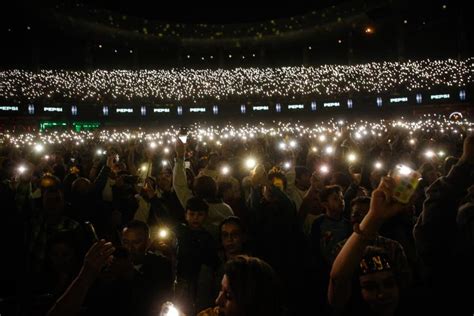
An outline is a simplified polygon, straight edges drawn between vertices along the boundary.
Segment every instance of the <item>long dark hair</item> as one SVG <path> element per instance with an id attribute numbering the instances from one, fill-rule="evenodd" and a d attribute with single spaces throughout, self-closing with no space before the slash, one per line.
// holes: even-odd
<path id="1" fill-rule="evenodd" d="M 229 281 L 229 285 L 234 295 L 237 304 L 242 314 L 248 316 L 273 315 L 282 315 L 283 313 L 279 288 L 279 283 L 273 269 L 269 264 L 262 260 L 254 257 L 239 255 L 226 263 L 224 271 Z"/>

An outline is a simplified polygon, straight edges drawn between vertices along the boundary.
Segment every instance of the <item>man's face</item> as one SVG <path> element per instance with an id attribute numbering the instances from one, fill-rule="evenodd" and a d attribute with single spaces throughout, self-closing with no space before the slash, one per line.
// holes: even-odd
<path id="1" fill-rule="evenodd" d="M 62 212 L 64 206 L 64 202 L 63 197 L 61 193 L 57 191 L 52 191 L 50 192 L 45 192 L 43 195 L 43 210 L 45 211 L 45 215 L 60 215 Z"/>
<path id="2" fill-rule="evenodd" d="M 331 213 L 340 214 L 343 212 L 344 206 L 344 198 L 342 192 L 335 192 L 331 194 L 330 194 L 326 203 L 328 209 Z"/>
<path id="3" fill-rule="evenodd" d="M 171 190 L 172 184 L 172 175 L 171 173 L 167 171 L 164 171 L 159 174 L 157 183 L 159 188 L 164 191 L 167 192 Z"/>
<path id="4" fill-rule="evenodd" d="M 370 204 L 368 203 L 356 203 L 352 206 L 351 213 L 351 222 L 352 224 L 357 223 L 361 223 L 363 218 L 368 214 Z"/>
<path id="5" fill-rule="evenodd" d="M 222 246 L 223 246 L 227 256 L 231 256 L 236 255 L 242 252 L 243 244 L 243 234 L 239 226 L 232 223 L 227 223 L 222 226 L 221 230 L 221 234 Z"/>
<path id="6" fill-rule="evenodd" d="M 378 314 L 390 314 L 389 311 L 395 311 L 398 305 L 399 299 L 399 289 L 392 271 L 382 271 L 360 276 L 359 278 L 362 297 L 369 306 L 371 310 Z"/>
<path id="7" fill-rule="evenodd" d="M 224 275 L 221 284 L 221 289 L 215 302 L 219 307 L 219 312 L 226 316 L 242 316 L 242 314 L 239 310 L 238 304 L 235 300 L 234 294 L 230 288 L 229 281 L 226 275 Z"/>
<path id="8" fill-rule="evenodd" d="M 188 209 L 186 212 L 186 220 L 190 228 L 194 230 L 199 229 L 201 229 L 205 219 L 207 217 L 207 213 L 203 211 L 192 211 Z"/>
<path id="9" fill-rule="evenodd" d="M 125 228 L 122 233 L 122 244 L 129 252 L 131 254 L 133 263 L 136 264 L 140 263 L 145 255 L 147 249 L 149 245 L 149 236 L 141 229 L 136 228 L 128 229 L 130 228 Z"/>

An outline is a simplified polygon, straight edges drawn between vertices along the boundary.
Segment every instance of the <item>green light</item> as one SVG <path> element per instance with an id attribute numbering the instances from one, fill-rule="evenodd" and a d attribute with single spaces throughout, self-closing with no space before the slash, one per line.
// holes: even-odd
<path id="1" fill-rule="evenodd" d="M 40 124 L 40 131 L 44 131 L 48 129 L 62 129 L 67 128 L 67 122 L 61 121 L 56 122 L 54 121 L 41 121 Z"/>
<path id="2" fill-rule="evenodd" d="M 72 123 L 73 127 L 76 132 L 83 131 L 81 130 L 88 131 L 97 129 L 100 127 L 100 123 L 98 122 L 93 121 L 89 122 L 85 121 L 87 122 L 74 122 Z"/>

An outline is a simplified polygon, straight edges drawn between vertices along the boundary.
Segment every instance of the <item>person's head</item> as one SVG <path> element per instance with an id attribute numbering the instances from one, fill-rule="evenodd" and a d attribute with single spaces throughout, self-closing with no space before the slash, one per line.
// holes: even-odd
<path id="1" fill-rule="evenodd" d="M 72 195 L 78 197 L 86 197 L 89 193 L 92 187 L 92 185 L 89 179 L 83 177 L 79 177 L 72 183 L 71 190 Z"/>
<path id="2" fill-rule="evenodd" d="M 158 176 L 157 181 L 158 188 L 165 192 L 167 192 L 171 191 L 172 187 L 172 172 L 171 170 L 167 168 L 162 168 Z"/>
<path id="3" fill-rule="evenodd" d="M 48 240 L 46 252 L 46 262 L 47 268 L 54 272 L 59 273 L 74 273 L 74 270 L 78 268 L 78 264 L 80 256 L 80 248 L 77 241 L 72 233 L 68 232 L 63 232 L 55 235 L 49 240 Z"/>
<path id="4" fill-rule="evenodd" d="M 218 192 L 217 197 L 222 199 L 224 202 L 232 200 L 234 197 L 234 192 L 232 184 L 230 182 L 226 182 L 222 181 L 223 182 L 218 182 Z"/>
<path id="5" fill-rule="evenodd" d="M 148 198 L 150 198 L 154 196 L 155 195 L 156 187 L 156 181 L 151 177 L 147 177 L 145 180 L 144 185 L 140 193 L 143 197 Z"/>
<path id="6" fill-rule="evenodd" d="M 359 223 L 359 225 L 362 221 L 362 220 L 367 214 L 369 210 L 370 206 L 370 201 L 371 201 L 370 197 L 364 196 L 360 196 L 355 198 L 351 201 L 351 219 L 350 219 L 352 224 Z"/>
<path id="7" fill-rule="evenodd" d="M 62 214 L 64 207 L 64 199 L 63 192 L 57 187 L 53 187 L 45 188 L 42 192 L 42 200 L 44 215 L 49 216 L 59 216 Z"/>
<path id="8" fill-rule="evenodd" d="M 449 156 L 444 160 L 443 169 L 444 175 L 447 175 L 453 166 L 457 163 L 459 159 L 453 156 Z"/>
<path id="9" fill-rule="evenodd" d="M 420 168 L 420 172 L 424 181 L 424 183 L 428 186 L 432 184 L 440 175 L 433 164 L 429 163 L 424 163 Z"/>
<path id="10" fill-rule="evenodd" d="M 278 168 L 274 167 L 269 171 L 268 175 L 268 179 L 272 185 L 278 188 L 283 191 L 286 190 L 287 184 L 287 179 L 284 173 Z"/>
<path id="11" fill-rule="evenodd" d="M 308 168 L 307 168 L 303 166 L 296 166 L 295 169 L 296 176 L 295 183 L 296 187 L 301 190 L 305 191 L 310 188 L 311 183 L 310 178 L 311 180 L 311 174 Z"/>
<path id="12" fill-rule="evenodd" d="M 313 188 L 318 190 L 322 190 L 324 187 L 324 182 L 320 175 L 317 171 L 314 171 L 311 175 L 310 179 L 310 183 Z"/>
<path id="13" fill-rule="evenodd" d="M 336 185 L 340 186 L 344 190 L 351 184 L 351 180 L 350 176 L 345 173 L 340 172 L 336 172 L 334 173 L 333 173 L 330 179 L 330 184 L 332 185 Z"/>
<path id="14" fill-rule="evenodd" d="M 122 231 L 122 243 L 124 248 L 128 250 L 132 257 L 132 261 L 136 264 L 141 263 L 150 244 L 150 237 L 149 228 L 147 224 L 141 221 L 134 220 L 125 225 Z"/>
<path id="15" fill-rule="evenodd" d="M 201 198 L 197 197 L 193 197 L 187 200 L 185 218 L 188 225 L 192 230 L 202 229 L 202 226 L 208 214 L 209 207 L 207 203 Z"/>
<path id="16" fill-rule="evenodd" d="M 224 276 L 221 283 L 221 289 L 215 303 L 220 307 L 220 311 L 226 316 L 246 316 L 269 315 L 281 315 L 281 306 L 276 275 L 272 267 L 262 260 L 257 258 L 245 256 L 237 256 L 226 263 L 224 269 Z"/>
<path id="17" fill-rule="evenodd" d="M 399 285 L 387 255 L 381 248 L 373 247 L 367 247 L 363 257 L 360 262 L 359 277 L 359 282 L 361 290 L 361 296 L 363 300 L 367 304 L 371 311 L 378 315 L 384 315 L 392 313 L 396 310 L 399 302 Z"/>
<path id="18" fill-rule="evenodd" d="M 339 217 L 342 213 L 344 209 L 344 199 L 341 186 L 335 185 L 331 185 L 325 187 L 320 193 L 320 199 L 322 204 L 326 209 L 327 214 L 333 217 Z"/>
<path id="19" fill-rule="evenodd" d="M 209 169 L 214 170 L 216 169 L 218 164 L 219 164 L 220 159 L 218 154 L 215 152 L 211 152 L 213 153 L 210 153 L 208 158 L 207 167 Z"/>
<path id="20" fill-rule="evenodd" d="M 226 255 L 227 259 L 234 256 L 242 253 L 244 249 L 244 244 L 246 236 L 244 226 L 239 217 L 231 216 L 222 221 L 220 225 L 220 237 L 221 243 Z"/>
<path id="21" fill-rule="evenodd" d="M 216 198 L 217 192 L 217 186 L 216 182 L 212 177 L 204 175 L 199 175 L 201 176 L 196 177 L 194 181 L 194 191 L 196 195 L 197 196 L 203 199 L 206 199 L 211 200 Z"/>

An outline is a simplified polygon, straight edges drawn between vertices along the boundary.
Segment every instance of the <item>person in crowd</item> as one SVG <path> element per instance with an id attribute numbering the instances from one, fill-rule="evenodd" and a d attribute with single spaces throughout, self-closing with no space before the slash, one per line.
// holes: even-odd
<path id="1" fill-rule="evenodd" d="M 158 231 L 160 227 L 170 226 L 169 211 L 163 204 L 161 200 L 157 195 L 156 190 L 156 183 L 154 179 L 149 176 L 145 181 L 143 188 L 141 190 L 140 194 L 137 194 L 136 197 L 138 203 L 138 207 L 134 215 L 134 219 L 143 222 L 147 223 L 151 229 L 152 235 L 155 235 Z"/>
<path id="2" fill-rule="evenodd" d="M 284 315 L 284 308 L 282 305 L 280 286 L 278 279 L 272 267 L 264 261 L 257 258 L 240 255 L 235 257 L 227 262 L 224 269 L 225 273 L 222 279 L 220 292 L 215 302 L 217 307 L 207 309 L 198 314 L 198 316 L 216 316 L 220 315 L 231 316 L 235 316 Z"/>
<path id="3" fill-rule="evenodd" d="M 445 306 L 456 306 L 456 311 L 460 313 L 471 313 L 474 308 L 469 291 L 464 290 L 471 286 L 474 279 L 472 267 L 474 262 L 473 241 L 473 229 L 472 204 L 472 188 L 474 184 L 474 136 L 470 135 L 464 141 L 462 154 L 457 163 L 452 167 L 447 175 L 436 180 L 426 191 L 427 198 L 423 205 L 423 210 L 418 218 L 413 231 L 417 250 L 422 262 L 424 283 L 431 289 L 432 310 L 436 310 Z"/>
<path id="4" fill-rule="evenodd" d="M 374 240 L 367 247 L 371 247 L 380 248 L 386 255 L 391 263 L 392 268 L 399 278 L 399 285 L 403 288 L 407 288 L 410 286 L 412 274 L 403 248 L 397 241 L 381 236 L 377 234 Z M 363 196 L 355 198 L 351 202 L 351 223 L 352 227 L 357 227 L 362 221 L 369 211 L 371 198 Z M 348 240 L 344 239 L 335 246 L 332 257 L 335 258 Z"/>
<path id="5" fill-rule="evenodd" d="M 209 205 L 202 199 L 197 197 L 193 197 L 187 200 L 186 211 L 186 218 L 187 224 L 178 225 L 175 229 L 178 247 L 177 252 L 177 281 L 176 296 L 187 309 L 184 313 L 192 313 L 199 304 L 197 289 L 201 270 L 205 270 L 214 272 L 218 265 L 217 244 L 212 236 L 208 231 L 204 229 L 204 224 L 209 211 Z"/>
<path id="6" fill-rule="evenodd" d="M 180 224 L 185 222 L 185 214 L 184 209 L 179 200 L 173 188 L 173 182 L 172 184 L 173 174 L 172 169 L 168 168 L 161 168 L 157 178 L 157 194 L 161 201 L 169 212 L 170 218 L 174 225 Z"/>
<path id="7" fill-rule="evenodd" d="M 330 273 L 330 280 L 328 290 L 328 301 L 337 313 L 344 312 L 348 314 L 393 315 L 402 315 L 408 310 L 415 313 L 418 309 L 418 305 L 412 303 L 408 306 L 403 298 L 403 294 L 400 284 L 400 276 L 394 268 L 394 264 L 382 248 L 369 246 L 376 239 L 378 230 L 384 221 L 403 211 L 403 206 L 392 199 L 395 186 L 394 178 L 384 177 L 379 186 L 372 194 L 369 211 L 360 224 L 355 224 L 354 231 L 342 248 L 335 260 Z"/>
<path id="8" fill-rule="evenodd" d="M 173 172 L 173 187 L 182 205 L 186 207 L 188 200 L 194 196 L 204 199 L 209 206 L 209 211 L 204 224 L 205 229 L 209 232 L 217 242 L 219 233 L 218 230 L 218 226 L 223 219 L 234 214 L 230 206 L 218 199 L 217 198 L 217 185 L 215 180 L 211 177 L 204 175 L 199 176 L 195 178 L 193 187 L 194 195 L 189 188 L 187 184 L 187 176 L 185 170 L 184 162 L 185 146 L 179 139 L 176 142 L 176 154 L 177 156 Z"/>

